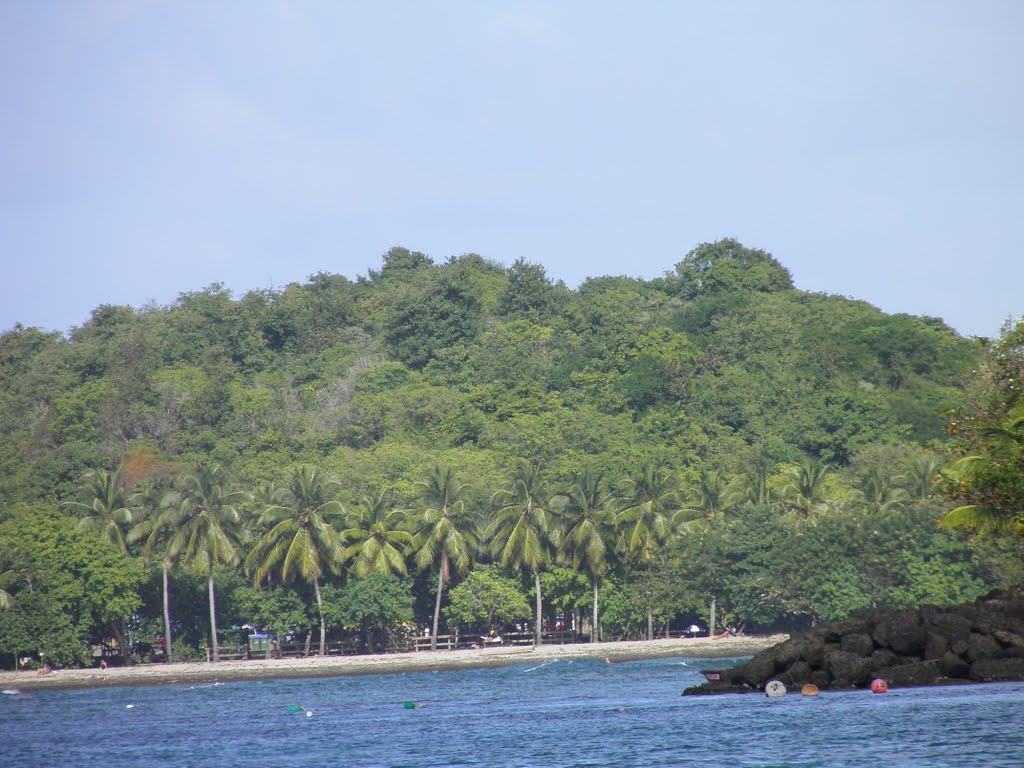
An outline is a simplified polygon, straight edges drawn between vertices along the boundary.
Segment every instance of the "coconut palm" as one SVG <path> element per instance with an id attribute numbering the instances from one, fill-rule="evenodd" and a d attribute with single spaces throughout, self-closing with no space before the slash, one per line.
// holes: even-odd
<path id="1" fill-rule="evenodd" d="M 553 559 L 557 547 L 559 534 L 555 518 L 549 507 L 549 498 L 546 485 L 541 476 L 539 465 L 521 459 L 517 465 L 510 487 L 495 494 L 493 498 L 500 506 L 484 536 L 491 544 L 492 552 L 503 566 L 530 570 L 534 580 L 536 601 L 534 636 L 535 647 L 541 645 L 542 621 L 542 597 L 540 573 Z"/>
<path id="2" fill-rule="evenodd" d="M 439 464 L 434 466 L 425 479 L 419 483 L 421 494 L 419 506 L 410 516 L 409 527 L 414 534 L 413 545 L 416 566 L 425 569 L 438 563 L 438 580 L 431 641 L 431 649 L 436 651 L 441 604 L 444 587 L 454 567 L 456 572 L 465 572 L 470 564 L 472 551 L 478 540 L 478 526 L 475 512 L 467 508 L 465 497 L 467 486 L 459 483 L 450 467 Z"/>
<path id="3" fill-rule="evenodd" d="M 671 532 L 672 516 L 679 510 L 679 496 L 675 483 L 665 468 L 655 464 L 646 464 L 632 477 L 627 480 L 629 490 L 624 502 L 624 507 L 617 517 L 616 524 L 619 531 L 619 548 L 626 556 L 644 558 L 657 546 L 667 540 Z"/>
<path id="4" fill-rule="evenodd" d="M 133 495 L 131 502 L 139 515 L 135 525 L 129 533 L 127 539 L 129 543 L 144 541 L 143 558 L 148 564 L 154 554 L 158 554 L 161 560 L 165 655 L 168 663 L 173 662 L 172 637 L 169 598 L 169 574 L 175 563 L 169 556 L 168 546 L 173 533 L 164 514 L 169 507 L 179 500 L 174 493 L 171 481 L 167 478 L 154 478 L 146 486 L 144 490 Z"/>
<path id="5" fill-rule="evenodd" d="M 883 514 L 902 509 L 908 497 L 907 491 L 896 484 L 903 477 L 890 475 L 877 466 L 870 468 L 866 474 L 861 478 L 860 486 L 857 490 L 857 494 L 864 509 L 873 514 Z"/>
<path id="6" fill-rule="evenodd" d="M 914 457 L 909 466 L 905 478 L 908 495 L 915 500 L 923 500 L 928 498 L 936 492 L 942 464 L 936 457 L 928 455 L 919 455 Z"/>
<path id="7" fill-rule="evenodd" d="M 562 513 L 567 530 L 559 548 L 559 555 L 569 561 L 574 572 L 586 571 L 591 577 L 593 603 L 590 641 L 596 643 L 599 639 L 598 627 L 599 617 L 599 583 L 607 565 L 607 555 L 614 531 L 615 517 L 613 509 L 615 498 L 608 492 L 603 474 L 587 467 L 573 483 L 566 494 L 566 502 Z"/>
<path id="8" fill-rule="evenodd" d="M 213 661 L 219 661 L 219 644 L 217 636 L 214 572 L 216 564 L 236 564 L 239 559 L 239 539 L 243 518 L 237 506 L 246 499 L 246 494 L 231 487 L 228 477 L 220 466 L 201 463 L 179 475 L 179 489 L 173 503 L 165 512 L 164 522 L 173 532 L 167 544 L 167 557 L 173 562 L 180 560 L 186 564 L 204 569 L 208 578 L 208 593 Z"/>
<path id="9" fill-rule="evenodd" d="M 642 563 L 653 561 L 657 549 L 669 539 L 675 519 L 679 513 L 678 494 L 674 481 L 664 468 L 655 464 L 645 464 L 638 473 L 627 481 L 630 491 L 623 510 L 618 514 L 616 522 L 619 530 L 618 548 L 624 555 Z M 648 638 L 653 640 L 653 612 L 647 611 Z"/>
<path id="10" fill-rule="evenodd" d="M 823 461 L 804 458 L 798 464 L 788 467 L 785 471 L 787 482 L 783 489 L 783 495 L 788 502 L 805 514 L 809 514 L 816 508 L 825 501 L 826 480 L 831 470 L 830 465 Z"/>
<path id="11" fill-rule="evenodd" d="M 125 530 L 134 520 L 135 514 L 129 503 L 127 493 L 121 480 L 120 469 L 109 472 L 100 468 L 87 471 L 82 480 L 82 489 L 88 501 L 84 503 L 80 502 L 66 502 L 67 506 L 84 514 L 79 523 L 80 528 L 96 532 L 103 538 L 116 546 L 123 553 L 127 553 Z"/>
<path id="12" fill-rule="evenodd" d="M 385 493 L 381 492 L 376 498 L 366 496 L 350 513 L 341 536 L 345 543 L 344 560 L 353 562 L 352 571 L 361 579 L 373 573 L 406 575 L 407 571 L 405 555 L 414 538 L 405 528 L 407 521 L 407 511 L 390 507 Z"/>
<path id="13" fill-rule="evenodd" d="M 745 489 L 741 480 L 727 481 L 724 475 L 716 470 L 704 470 L 699 475 L 697 484 L 691 491 L 694 501 L 690 504 L 674 512 L 672 516 L 673 526 L 685 526 L 697 523 L 706 525 L 720 518 L 727 508 L 734 505 L 746 496 L 746 491 L 757 493 L 757 488 Z"/>
<path id="14" fill-rule="evenodd" d="M 260 524 L 266 531 L 256 542 L 245 561 L 246 568 L 254 571 L 254 583 L 260 585 L 274 573 L 285 583 L 299 575 L 313 587 L 320 620 L 319 656 L 326 655 L 326 624 L 320 580 L 325 571 L 340 572 L 343 550 L 341 538 L 329 519 L 342 516 L 344 509 L 334 497 L 339 486 L 314 467 L 301 467 L 294 471 L 288 487 L 276 495 L 280 502 L 267 507 L 260 516 Z"/>
<path id="15" fill-rule="evenodd" d="M 726 509 L 740 507 L 745 505 L 764 506 L 772 505 L 774 500 L 772 490 L 769 483 L 769 472 L 761 466 L 748 472 L 738 476 L 727 486 L 723 499 Z"/>

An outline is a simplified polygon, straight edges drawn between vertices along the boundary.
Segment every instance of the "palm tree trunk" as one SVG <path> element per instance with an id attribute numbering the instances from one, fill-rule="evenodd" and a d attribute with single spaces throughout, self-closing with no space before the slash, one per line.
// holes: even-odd
<path id="1" fill-rule="evenodd" d="M 326 636 L 326 627 L 323 609 L 322 595 L 318 579 L 314 578 L 313 582 L 317 603 L 320 621 L 320 636 L 319 651 L 318 655 L 322 657 L 326 655 L 326 648 L 325 644 Z"/>
<path id="2" fill-rule="evenodd" d="M 598 609 L 598 582 L 595 576 L 592 581 L 593 591 L 593 607 L 591 633 L 591 642 L 594 643 L 598 642 L 599 635 L 598 630 L 598 622 L 599 618 Z"/>
<path id="3" fill-rule="evenodd" d="M 209 604 L 212 644 L 212 660 L 219 663 L 219 645 L 217 637 L 217 630 L 215 608 L 215 594 L 213 570 L 212 565 L 209 570 L 208 583 Z"/>
<path id="4" fill-rule="evenodd" d="M 647 638 L 650 642 L 654 639 L 653 622 L 653 616 L 652 612 L 648 611 L 647 614 Z"/>
<path id="5" fill-rule="evenodd" d="M 440 611 L 441 607 L 442 593 L 444 585 L 444 567 L 439 569 L 438 585 L 433 618 L 433 626 L 431 640 L 431 651 L 437 651 L 437 643 Z"/>
<path id="6" fill-rule="evenodd" d="M 168 663 L 173 662 L 172 645 L 172 633 L 170 619 L 169 596 L 169 568 L 165 560 L 162 567 L 163 573 L 163 614 L 165 629 L 164 635 L 165 645 L 165 658 Z"/>
<path id="7" fill-rule="evenodd" d="M 542 643 L 542 600 L 541 583 L 538 571 L 534 571 L 533 574 L 535 582 L 536 598 L 535 631 L 534 646 L 539 647 Z"/>

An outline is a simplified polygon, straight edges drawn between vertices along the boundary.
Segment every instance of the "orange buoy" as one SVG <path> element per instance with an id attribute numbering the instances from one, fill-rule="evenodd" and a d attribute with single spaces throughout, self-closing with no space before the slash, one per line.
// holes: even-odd
<path id="1" fill-rule="evenodd" d="M 819 693 L 819 689 L 815 684 L 809 683 L 803 686 L 801 690 L 801 694 L 805 696 L 817 696 Z"/>
<path id="2" fill-rule="evenodd" d="M 880 678 L 877 678 L 872 681 L 870 686 L 870 690 L 874 693 L 880 694 L 888 692 L 888 687 L 886 681 Z"/>

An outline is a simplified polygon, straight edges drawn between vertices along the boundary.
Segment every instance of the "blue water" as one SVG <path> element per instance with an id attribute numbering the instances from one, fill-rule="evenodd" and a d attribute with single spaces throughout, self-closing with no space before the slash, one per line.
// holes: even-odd
<path id="1" fill-rule="evenodd" d="M 591 660 L 559 661 L 489 670 L 142 688 L 113 688 L 0 696 L 0 762 L 1 766 L 212 767 L 386 766 L 408 768 L 431 766 L 545 767 L 558 766 L 761 766 L 1024 766 L 1024 683 L 895 690 L 881 696 L 864 691 L 769 699 L 757 694 L 680 698 L 681 689 L 703 681 L 698 670 L 722 663 L 674 659 L 609 665 Z M 290 705 L 303 706 L 313 715 L 289 711 Z M 422 706 L 406 709 L 407 700 Z"/>

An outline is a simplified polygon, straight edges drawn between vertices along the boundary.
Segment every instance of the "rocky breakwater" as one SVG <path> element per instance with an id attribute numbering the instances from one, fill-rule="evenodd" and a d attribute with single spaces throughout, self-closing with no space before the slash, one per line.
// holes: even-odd
<path id="1" fill-rule="evenodd" d="M 882 678 L 892 688 L 974 682 L 1024 680 L 1024 598 L 989 596 L 971 604 L 947 607 L 925 606 L 911 610 L 870 609 L 845 620 L 816 627 L 757 654 L 745 664 L 721 672 L 721 681 L 688 688 L 683 695 L 762 691 L 769 680 L 779 680 L 791 691 L 810 683 L 822 690 L 867 688 L 873 679 Z"/>

